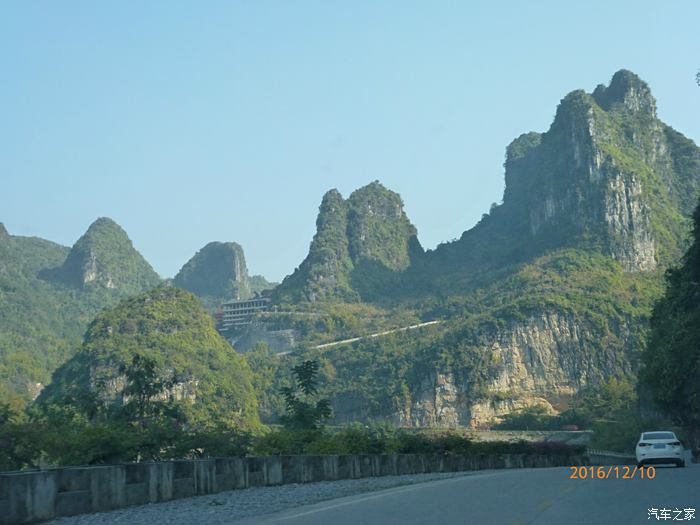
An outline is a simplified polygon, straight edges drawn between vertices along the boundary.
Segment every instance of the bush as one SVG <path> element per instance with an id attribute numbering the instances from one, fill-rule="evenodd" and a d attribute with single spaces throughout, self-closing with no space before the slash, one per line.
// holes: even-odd
<path id="1" fill-rule="evenodd" d="M 353 423 L 334 431 L 324 430 L 293 430 L 275 429 L 256 439 L 253 446 L 253 453 L 258 455 L 325 454 L 427 454 L 460 455 L 523 454 L 557 455 L 580 454 L 586 450 L 584 446 L 572 446 L 562 443 L 538 442 L 474 442 L 458 430 L 453 431 L 435 432 L 406 429 L 399 429 L 387 423 L 373 423 L 364 425 L 360 423 Z"/>

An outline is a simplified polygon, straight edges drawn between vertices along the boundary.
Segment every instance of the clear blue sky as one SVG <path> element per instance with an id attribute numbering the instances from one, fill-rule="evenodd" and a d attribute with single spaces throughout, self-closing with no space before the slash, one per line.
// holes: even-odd
<path id="1" fill-rule="evenodd" d="M 547 130 L 560 98 L 575 88 L 591 90 L 621 68 L 632 69 L 651 85 L 662 119 L 698 142 L 700 138 L 700 89 L 693 81 L 700 64 L 700 1 L 539 1 L 535 2 L 283 1 L 14 1 L 0 3 L 0 219 L 12 234 L 41 236 L 70 246 L 97 216 L 108 216 L 122 224 L 138 248 L 164 278 L 171 276 L 209 240 L 237 241 L 244 247 L 250 271 L 278 280 L 295 268 L 306 255 L 322 193 L 335 186 L 345 195 L 376 178 L 401 194 L 423 245 L 430 248 L 469 229 L 502 196 L 504 148 L 517 134 Z"/>

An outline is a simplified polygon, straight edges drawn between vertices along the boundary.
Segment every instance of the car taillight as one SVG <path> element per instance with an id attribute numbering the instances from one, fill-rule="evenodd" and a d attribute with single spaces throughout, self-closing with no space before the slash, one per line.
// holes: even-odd
<path id="1" fill-rule="evenodd" d="M 677 442 L 672 442 L 671 445 L 674 446 L 680 446 L 681 444 L 680 442 L 676 441 Z"/>
<path id="2" fill-rule="evenodd" d="M 644 447 L 650 445 L 646 443 L 639 443 L 638 446 L 640 447 Z"/>

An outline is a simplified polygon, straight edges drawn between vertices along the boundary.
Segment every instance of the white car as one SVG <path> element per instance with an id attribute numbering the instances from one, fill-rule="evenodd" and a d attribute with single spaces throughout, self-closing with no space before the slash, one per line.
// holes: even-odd
<path id="1" fill-rule="evenodd" d="M 637 464 L 639 467 L 650 464 L 674 464 L 679 467 L 685 467 L 684 448 L 680 441 L 673 432 L 665 431 L 652 431 L 642 433 L 636 447 L 636 456 Z"/>

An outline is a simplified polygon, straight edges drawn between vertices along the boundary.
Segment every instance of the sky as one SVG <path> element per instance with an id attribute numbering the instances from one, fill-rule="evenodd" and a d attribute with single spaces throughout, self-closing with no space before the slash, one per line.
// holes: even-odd
<path id="1" fill-rule="evenodd" d="M 8 1 L 0 3 L 0 219 L 11 234 L 37 236 L 71 246 L 98 216 L 112 217 L 127 231 L 134 245 L 163 277 L 172 277 L 198 249 L 211 241 L 236 241 L 244 247 L 249 271 L 277 281 L 293 271 L 309 250 L 321 197 L 333 187 L 345 195 L 376 179 L 399 194 L 425 248 L 457 238 L 503 197 L 505 146 L 522 132 L 547 130 L 560 100 L 573 89 L 591 90 L 625 67 L 649 83 L 662 120 L 700 143 L 700 90 L 694 78 L 700 67 L 700 1 L 423 1 L 173 1 Z"/>

